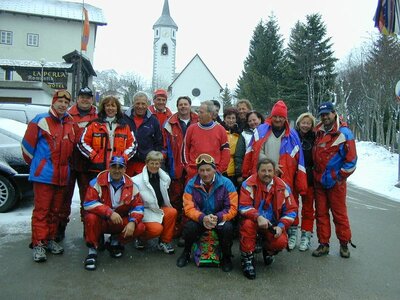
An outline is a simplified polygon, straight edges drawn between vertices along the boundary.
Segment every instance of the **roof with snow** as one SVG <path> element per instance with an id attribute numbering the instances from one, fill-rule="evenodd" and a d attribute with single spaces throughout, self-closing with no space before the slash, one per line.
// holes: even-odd
<path id="1" fill-rule="evenodd" d="M 40 62 L 39 61 L 29 60 L 4 59 L 0 59 L 0 67 L 18 67 L 37 68 L 41 68 L 42 66 Z M 45 62 L 45 65 L 46 69 L 68 69 L 72 67 L 72 63 L 60 62 Z"/>
<path id="2" fill-rule="evenodd" d="M 48 17 L 72 20 L 82 21 L 82 3 L 78 3 L 56 0 L 0 0 L 0 12 L 7 12 L 35 16 Z M 85 3 L 85 7 L 88 11 L 89 19 L 90 22 L 100 25 L 107 25 L 102 9 L 96 7 Z"/>
<path id="3" fill-rule="evenodd" d="M 169 8 L 168 0 L 164 0 L 164 3 L 161 17 L 159 18 L 153 26 L 153 29 L 158 26 L 172 27 L 176 29 L 177 30 L 178 28 L 176 24 L 172 18 L 171 19 Z"/>

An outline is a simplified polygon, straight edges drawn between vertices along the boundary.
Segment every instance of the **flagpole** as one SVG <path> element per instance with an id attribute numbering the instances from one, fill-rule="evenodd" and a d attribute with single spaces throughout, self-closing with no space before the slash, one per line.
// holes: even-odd
<path id="1" fill-rule="evenodd" d="M 84 23 L 85 15 L 84 17 L 85 2 L 86 1 L 82 0 L 82 17 L 81 22 L 82 20 L 81 33 L 81 43 L 79 59 L 78 72 L 77 81 L 77 90 L 76 94 L 77 94 L 81 87 L 82 73 L 82 40 L 84 32 Z"/>

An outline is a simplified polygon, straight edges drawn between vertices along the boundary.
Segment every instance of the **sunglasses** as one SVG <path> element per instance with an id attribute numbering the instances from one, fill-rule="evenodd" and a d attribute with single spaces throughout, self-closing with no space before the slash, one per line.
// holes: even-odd
<path id="1" fill-rule="evenodd" d="M 196 163 L 197 165 L 203 163 L 210 164 L 214 164 L 215 162 L 213 157 L 207 154 L 203 154 L 199 155 L 196 159 Z"/>
<path id="2" fill-rule="evenodd" d="M 56 96 L 57 94 L 57 98 L 64 98 L 69 101 L 71 101 L 71 94 L 66 90 L 58 90 Z"/>

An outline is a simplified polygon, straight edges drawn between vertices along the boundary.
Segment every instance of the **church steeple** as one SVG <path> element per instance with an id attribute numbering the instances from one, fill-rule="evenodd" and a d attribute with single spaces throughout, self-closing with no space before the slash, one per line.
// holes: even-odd
<path id="1" fill-rule="evenodd" d="M 178 28 L 176 24 L 172 18 L 171 19 L 170 13 L 168 0 L 164 0 L 164 3 L 161 17 L 159 18 L 153 26 L 153 29 L 158 26 L 163 26 L 175 28 L 176 31 Z"/>
<path id="2" fill-rule="evenodd" d="M 175 65 L 176 43 L 176 34 L 178 27 L 170 15 L 169 5 L 168 0 L 164 0 L 163 10 L 161 15 L 153 26 L 154 35 L 153 48 L 153 72 L 152 85 L 153 89 L 162 88 L 166 89 L 173 81 L 175 74 Z"/>

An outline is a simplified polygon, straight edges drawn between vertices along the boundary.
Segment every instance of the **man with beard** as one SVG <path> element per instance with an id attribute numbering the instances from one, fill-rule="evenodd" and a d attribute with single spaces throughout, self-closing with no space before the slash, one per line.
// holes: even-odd
<path id="1" fill-rule="evenodd" d="M 269 159 L 263 159 L 257 163 L 257 173 L 252 175 L 242 184 L 239 203 L 239 212 L 241 216 L 240 229 L 240 239 L 241 261 L 242 269 L 245 276 L 250 279 L 255 279 L 256 275 L 254 264 L 254 253 L 256 246 L 257 233 L 261 236 L 263 243 L 263 256 L 265 265 L 270 265 L 274 260 L 274 255 L 287 247 L 288 241 L 287 231 L 290 227 L 296 217 L 297 207 L 290 190 L 283 180 L 275 175 L 275 162 Z"/>
<path id="2" fill-rule="evenodd" d="M 243 162 L 243 177 L 245 178 L 256 172 L 257 162 L 267 158 L 275 162 L 277 174 L 291 189 L 295 200 L 298 205 L 298 194 L 304 195 L 307 190 L 307 179 L 301 142 L 295 129 L 291 128 L 288 121 L 288 115 L 287 108 L 283 100 L 279 100 L 272 108 L 270 116 L 266 119 L 265 123 L 258 126 L 248 147 Z M 289 240 L 288 247 L 290 251 L 295 248 L 297 240 L 297 225 L 288 229 Z"/>

